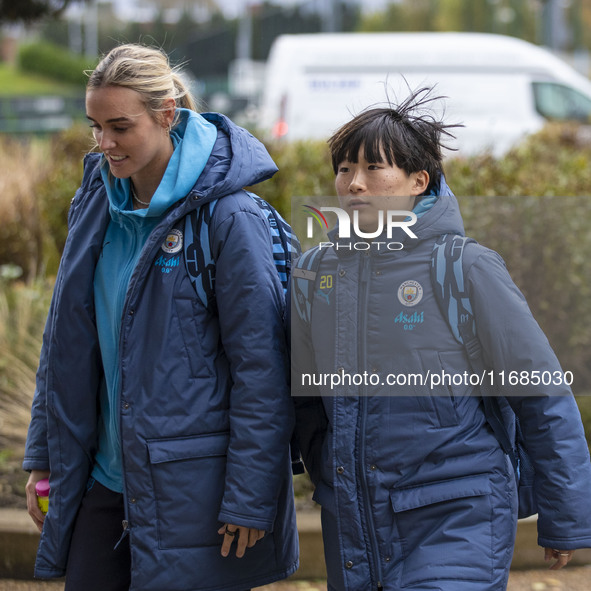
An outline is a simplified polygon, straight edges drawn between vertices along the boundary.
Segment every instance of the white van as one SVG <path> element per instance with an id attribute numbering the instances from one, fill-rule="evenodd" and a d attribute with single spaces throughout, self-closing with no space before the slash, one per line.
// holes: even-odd
<path id="1" fill-rule="evenodd" d="M 547 119 L 591 121 L 591 81 L 578 73 L 563 61 L 544 49 L 516 38 L 490 34 L 468 33 L 348 33 L 328 34 L 285 35 L 276 38 L 267 63 L 259 128 L 264 136 L 290 140 L 327 138 L 342 124 L 368 106 L 382 106 L 389 100 L 396 104 L 409 92 L 406 83 L 413 89 L 426 85 L 436 85 L 435 94 L 448 97 L 441 107 L 445 109 L 444 120 L 449 123 L 462 123 L 466 127 L 453 130 L 458 140 L 449 144 L 465 155 L 488 150 L 498 156 L 506 151 L 526 134 L 539 130 Z"/>

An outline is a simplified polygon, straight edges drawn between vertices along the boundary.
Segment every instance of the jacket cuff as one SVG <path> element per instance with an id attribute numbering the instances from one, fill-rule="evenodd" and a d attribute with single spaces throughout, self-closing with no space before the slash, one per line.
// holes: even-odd
<path id="1" fill-rule="evenodd" d="M 49 459 L 45 457 L 25 457 L 22 466 L 24 470 L 29 472 L 33 470 L 42 470 L 46 471 L 50 470 Z"/>
<path id="2" fill-rule="evenodd" d="M 269 520 L 259 518 L 252 516 L 239 515 L 222 509 L 218 516 L 218 520 L 223 523 L 227 523 L 233 525 L 263 530 L 268 533 L 273 532 L 273 522 Z"/>
<path id="3" fill-rule="evenodd" d="M 563 550 L 575 550 L 585 548 L 591 548 L 591 536 L 585 536 L 577 537 L 559 538 L 538 536 L 538 545 L 544 548 L 549 548 Z"/>

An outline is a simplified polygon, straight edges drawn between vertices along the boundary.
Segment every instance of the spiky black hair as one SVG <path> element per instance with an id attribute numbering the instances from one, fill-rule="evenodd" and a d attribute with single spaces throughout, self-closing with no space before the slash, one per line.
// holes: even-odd
<path id="1" fill-rule="evenodd" d="M 442 171 L 442 148 L 448 147 L 442 144 L 442 136 L 450 140 L 456 137 L 448 130 L 462 125 L 454 124 L 445 124 L 442 120 L 435 117 L 432 107 L 433 103 L 445 99 L 445 96 L 433 96 L 433 87 L 423 87 L 414 91 L 400 104 L 396 106 L 389 101 L 386 107 L 369 107 L 340 128 L 328 141 L 330 148 L 333 168 L 336 174 L 340 163 L 344 161 L 357 163 L 359 151 L 363 147 L 365 159 L 369 162 L 382 162 L 384 156 L 390 165 L 396 165 L 408 174 L 425 170 L 429 175 L 429 184 L 425 193 L 429 193 L 434 185 L 438 185 Z"/>

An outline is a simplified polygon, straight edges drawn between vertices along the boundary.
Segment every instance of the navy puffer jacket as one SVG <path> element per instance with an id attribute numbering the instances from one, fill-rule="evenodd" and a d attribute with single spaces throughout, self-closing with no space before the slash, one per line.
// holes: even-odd
<path id="1" fill-rule="evenodd" d="M 352 591 L 420 589 L 426 591 L 500 591 L 506 587 L 517 522 L 516 491 L 513 468 L 486 422 L 477 387 L 456 379 L 471 370 L 464 349 L 453 336 L 431 289 L 430 265 L 434 242 L 443 233 L 464 234 L 456 199 L 443 181 L 438 201 L 411 227 L 418 240 L 395 230 L 391 241 L 405 244 L 402 250 L 373 249 L 355 252 L 333 232 L 331 239 L 342 247 L 325 251 L 318 273 L 309 327 L 292 311 L 293 394 L 297 409 L 297 431 L 305 462 L 315 485 L 315 498 L 322 506 L 326 557 L 330 589 Z M 507 386 L 502 390 L 519 417 L 537 472 L 538 529 L 540 545 L 565 550 L 591 546 L 591 516 L 588 505 L 591 477 L 589 454 L 577 406 L 567 385 L 528 387 Z M 562 372 L 557 359 L 498 255 L 478 244 L 466 246 L 464 272 L 487 366 L 499 372 Z M 456 380 L 431 388 L 416 377 L 445 373 Z M 341 376 L 341 386 L 321 385 L 321 375 Z M 316 386 L 302 386 L 302 374 L 316 372 Z M 387 385 L 388 375 L 399 375 L 397 385 Z"/>
<path id="2" fill-rule="evenodd" d="M 148 238 L 129 283 L 122 319 L 120 347 L 121 386 L 119 399 L 125 508 L 131 547 L 132 591 L 243 590 L 289 576 L 298 566 L 298 545 L 292 494 L 289 441 L 293 427 L 293 409 L 289 396 L 287 355 L 284 331 L 284 295 L 273 261 L 269 228 L 258 205 L 241 188 L 271 177 L 277 169 L 261 143 L 221 115 L 203 115 L 218 127 L 218 138 L 209 161 L 190 195 L 172 207 Z M 45 334 L 24 464 L 25 469 L 50 469 L 50 506 L 43 529 L 35 571 L 40 578 L 64 575 L 74 519 L 92 468 L 97 436 L 97 398 L 103 374 L 94 315 L 93 276 L 109 217 L 107 195 L 97 167 L 99 154 L 86 157 L 83 182 L 73 201 L 69 222 L 70 230 L 59 270 Z M 196 207 L 220 198 L 209 226 L 212 253 L 216 262 L 216 312 L 203 307 L 189 278 L 184 260 L 188 245 L 178 253 L 168 253 L 161 247 L 172 227 L 184 232 L 186 216 Z M 241 558 L 220 556 L 221 536 L 216 532 L 223 522 L 266 530 L 267 535 Z"/>

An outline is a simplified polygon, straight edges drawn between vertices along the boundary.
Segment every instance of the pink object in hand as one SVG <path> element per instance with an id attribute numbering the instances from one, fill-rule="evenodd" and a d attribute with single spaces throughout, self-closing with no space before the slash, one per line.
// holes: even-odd
<path id="1" fill-rule="evenodd" d="M 36 491 L 38 504 L 40 508 L 43 513 L 47 513 L 50 489 L 48 477 L 37 482 L 35 487 Z"/>

